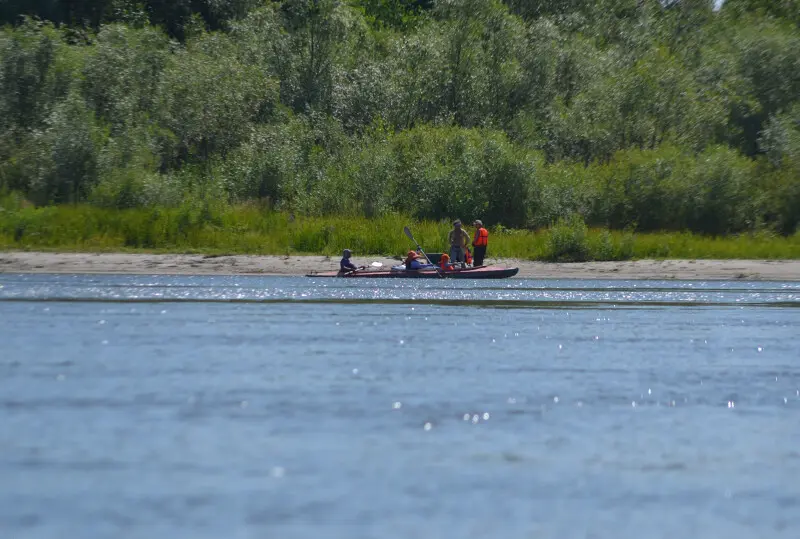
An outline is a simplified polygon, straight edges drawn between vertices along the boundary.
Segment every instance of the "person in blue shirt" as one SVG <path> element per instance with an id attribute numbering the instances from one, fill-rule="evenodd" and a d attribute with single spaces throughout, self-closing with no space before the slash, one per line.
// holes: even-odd
<path id="1" fill-rule="evenodd" d="M 409 251 L 406 259 L 404 262 L 406 270 L 416 270 L 421 269 L 425 266 L 419 260 L 420 256 L 418 252 L 413 251 Z"/>
<path id="2" fill-rule="evenodd" d="M 352 252 L 348 249 L 343 249 L 343 257 L 340 262 L 340 273 L 350 273 L 366 267 L 364 266 L 359 267 L 352 263 L 350 259 Z"/>

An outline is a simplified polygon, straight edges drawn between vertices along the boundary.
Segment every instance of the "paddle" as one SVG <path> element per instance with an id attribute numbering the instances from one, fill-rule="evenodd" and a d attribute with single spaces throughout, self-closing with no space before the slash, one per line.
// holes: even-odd
<path id="1" fill-rule="evenodd" d="M 416 245 L 418 249 L 423 255 L 429 263 L 432 263 L 423 250 L 419 244 L 415 239 L 408 226 L 404 226 L 404 231 L 405 235 Z M 436 264 L 432 264 L 437 273 L 438 277 L 443 277 L 443 276 Z"/>
<path id="2" fill-rule="evenodd" d="M 368 269 L 365 265 L 360 267 L 353 270 L 350 270 L 344 273 L 345 276 L 354 274 L 361 270 L 366 270 Z M 383 267 L 383 263 L 375 261 L 369 265 L 373 268 L 379 268 Z"/>

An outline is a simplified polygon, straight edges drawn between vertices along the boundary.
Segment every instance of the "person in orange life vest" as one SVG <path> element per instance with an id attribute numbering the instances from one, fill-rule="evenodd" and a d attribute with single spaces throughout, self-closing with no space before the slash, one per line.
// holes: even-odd
<path id="1" fill-rule="evenodd" d="M 472 243 L 474 250 L 474 266 L 482 266 L 484 261 L 488 244 L 488 230 L 483 225 L 482 220 L 476 220 L 472 223 L 476 228 L 475 237 Z"/>
<path id="2" fill-rule="evenodd" d="M 420 255 L 416 252 L 412 250 L 408 252 L 407 257 L 404 262 L 406 270 L 417 270 L 422 268 L 421 262 L 419 261 Z"/>
<path id="3" fill-rule="evenodd" d="M 439 265 L 442 270 L 452 270 L 454 269 L 454 265 L 450 262 L 450 258 L 448 254 L 444 252 L 441 256 Z"/>

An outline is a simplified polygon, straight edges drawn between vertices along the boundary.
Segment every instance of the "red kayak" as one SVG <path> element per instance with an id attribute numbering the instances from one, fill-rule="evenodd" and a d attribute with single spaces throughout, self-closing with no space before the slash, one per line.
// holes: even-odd
<path id="1" fill-rule="evenodd" d="M 512 277 L 518 273 L 519 268 L 508 268 L 501 266 L 480 266 L 461 269 L 447 270 L 422 269 L 418 270 L 399 270 L 369 269 L 359 270 L 343 274 L 337 271 L 325 272 L 308 274 L 307 277 L 334 277 L 355 278 L 359 277 L 372 278 L 435 278 L 484 279 L 496 279 Z"/>

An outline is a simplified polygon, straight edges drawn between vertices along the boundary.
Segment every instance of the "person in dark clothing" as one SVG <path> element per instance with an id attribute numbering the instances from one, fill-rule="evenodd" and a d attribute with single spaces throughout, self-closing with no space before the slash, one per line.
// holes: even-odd
<path id="1" fill-rule="evenodd" d="M 340 266 L 339 273 L 350 273 L 366 267 L 364 266 L 359 267 L 352 263 L 350 259 L 352 252 L 348 249 L 344 249 L 343 253 L 343 257 L 340 262 Z"/>
<path id="2" fill-rule="evenodd" d="M 476 220 L 472 223 L 476 228 L 475 236 L 472 244 L 474 249 L 473 254 L 473 266 L 475 267 L 483 265 L 484 260 L 488 244 L 488 232 L 486 228 L 484 228 L 481 220 Z"/>

